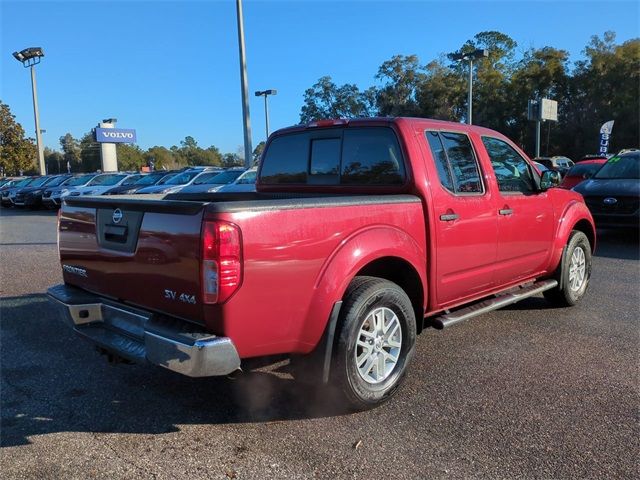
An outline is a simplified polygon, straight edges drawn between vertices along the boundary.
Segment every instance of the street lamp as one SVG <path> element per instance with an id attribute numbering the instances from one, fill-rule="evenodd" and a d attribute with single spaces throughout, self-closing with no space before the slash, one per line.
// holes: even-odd
<path id="1" fill-rule="evenodd" d="M 269 134 L 269 124 L 268 101 L 268 95 L 277 95 L 277 90 L 273 89 L 270 89 L 262 91 L 256 91 L 254 95 L 258 97 L 260 96 L 264 96 L 265 110 L 266 137 L 268 140 Z"/>
<path id="2" fill-rule="evenodd" d="M 450 59 L 460 61 L 469 62 L 468 101 L 467 124 L 472 124 L 472 105 L 473 71 L 473 60 L 476 60 L 488 57 L 488 50 L 484 49 L 477 49 L 468 53 L 455 53 L 450 55 Z"/>
<path id="3" fill-rule="evenodd" d="M 14 52 L 13 55 L 18 61 L 22 63 L 25 68 L 30 67 L 31 71 L 32 93 L 34 110 L 36 138 L 40 171 L 43 176 L 46 172 L 44 161 L 44 148 L 42 140 L 39 118 L 39 115 L 37 99 L 37 89 L 35 71 L 35 65 L 39 64 L 44 55 L 42 48 L 38 47 L 31 47 L 18 52 Z"/>

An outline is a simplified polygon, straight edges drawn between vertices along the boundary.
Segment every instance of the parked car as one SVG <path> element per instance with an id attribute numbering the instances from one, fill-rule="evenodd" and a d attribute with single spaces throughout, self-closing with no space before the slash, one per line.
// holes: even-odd
<path id="1" fill-rule="evenodd" d="M 10 206 L 15 206 L 16 197 L 19 191 L 25 188 L 32 186 L 37 186 L 47 181 L 51 177 L 45 176 L 34 176 L 29 178 L 31 179 L 22 185 L 18 188 L 12 188 L 8 190 L 8 198 Z"/>
<path id="2" fill-rule="evenodd" d="M 241 192 L 255 192 L 256 188 L 255 186 L 257 175 L 257 167 L 253 167 L 245 172 L 241 175 L 233 182 L 222 186 L 216 191 L 220 193 Z"/>
<path id="3" fill-rule="evenodd" d="M 135 192 L 137 194 L 157 194 L 174 192 L 185 186 L 190 184 L 199 174 L 203 173 L 203 170 L 194 169 L 190 169 L 182 172 L 167 181 L 163 184 L 145 187 Z"/>
<path id="4" fill-rule="evenodd" d="M 294 373 L 320 385 L 330 381 L 342 397 L 335 400 L 355 408 L 369 408 L 386 400 L 396 391 L 416 353 L 416 335 L 426 327 L 444 328 L 542 292 L 554 304 L 569 306 L 581 301 L 589 284 L 595 231 L 592 218 L 580 194 L 553 186 L 560 182 L 557 171 L 538 174 L 525 154 L 502 134 L 482 127 L 426 119 L 396 118 L 321 121 L 280 130 L 269 137 L 258 172 L 257 192 L 173 194 L 141 200 L 124 197 L 76 197 L 66 199 L 59 220 L 59 251 L 64 283 L 49 289 L 48 295 L 79 335 L 112 356 L 155 364 L 188 376 L 228 375 L 252 358 L 290 355 Z M 490 174 L 495 165 L 505 171 L 500 178 Z"/>
<path id="5" fill-rule="evenodd" d="M 40 177 L 36 176 L 32 176 L 12 181 L 5 185 L 0 189 L 0 204 L 4 207 L 8 207 L 13 206 L 13 201 L 15 197 L 16 192 L 22 188 L 26 187 Z"/>
<path id="6" fill-rule="evenodd" d="M 637 230 L 640 226 L 640 151 L 631 151 L 610 158 L 591 178 L 577 185 L 574 190 L 582 195 L 593 216 L 597 227 L 612 228 L 633 228 Z"/>
<path id="7" fill-rule="evenodd" d="M 48 188 L 55 187 L 60 185 L 71 177 L 71 175 L 63 174 L 44 177 L 33 182 L 29 185 L 17 191 L 14 200 L 14 206 L 36 208 L 42 206 L 43 193 Z"/>
<path id="8" fill-rule="evenodd" d="M 78 187 L 71 191 L 61 196 L 63 198 L 86 195 L 101 195 L 111 188 L 121 184 L 132 175 L 125 173 L 103 173 L 96 176 L 83 187 Z"/>
<path id="9" fill-rule="evenodd" d="M 176 172 L 162 171 L 156 171 L 142 176 L 136 180 L 129 183 L 128 181 L 117 187 L 112 188 L 105 193 L 105 195 L 124 194 L 132 194 L 144 188 L 155 185 L 161 185 L 174 176 Z"/>
<path id="10" fill-rule="evenodd" d="M 241 168 L 236 168 L 218 172 L 203 172 L 188 185 L 177 191 L 187 193 L 215 192 L 221 187 L 230 183 L 237 179 L 246 169 Z"/>
<path id="11" fill-rule="evenodd" d="M 563 177 L 567 172 L 574 164 L 572 160 L 566 157 L 560 156 L 554 156 L 552 157 L 538 157 L 533 159 L 534 161 L 543 165 L 548 169 L 560 172 Z"/>
<path id="12" fill-rule="evenodd" d="M 605 159 L 595 159 L 591 160 L 582 160 L 577 164 L 570 168 L 566 175 L 564 176 L 560 187 L 570 189 L 586 179 L 592 177 L 607 160 Z"/>
<path id="13" fill-rule="evenodd" d="M 71 177 L 66 180 L 58 186 L 46 188 L 43 193 L 42 200 L 43 205 L 48 208 L 59 208 L 63 198 L 78 188 L 86 186 L 90 181 L 99 174 L 94 173 L 90 173 L 88 174 L 78 174 Z"/>

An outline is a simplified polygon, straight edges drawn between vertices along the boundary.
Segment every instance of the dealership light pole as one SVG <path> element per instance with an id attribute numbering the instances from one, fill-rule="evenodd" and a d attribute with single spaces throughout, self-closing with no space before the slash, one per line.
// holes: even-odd
<path id="1" fill-rule="evenodd" d="M 264 96 L 265 112 L 266 137 L 267 140 L 269 136 L 269 123 L 268 100 L 268 95 L 277 95 L 277 90 L 273 89 L 268 89 L 270 90 L 258 91 L 255 92 L 255 96 Z"/>
<path id="2" fill-rule="evenodd" d="M 236 0 L 237 13 L 238 35 L 241 79 L 242 101 L 244 136 L 244 157 L 245 167 L 250 168 L 252 161 L 252 146 L 251 135 L 248 86 L 247 71 L 245 55 L 245 47 L 243 21 L 242 0 Z"/>
<path id="3" fill-rule="evenodd" d="M 37 98 L 37 89 L 35 67 L 45 55 L 41 47 L 31 47 L 18 52 L 14 52 L 13 55 L 16 59 L 22 63 L 25 68 L 30 67 L 31 71 L 32 92 L 34 112 L 35 122 L 36 141 L 37 145 L 40 172 L 42 175 L 46 174 L 46 170 L 44 160 L 44 149 L 41 132 L 39 118 L 39 114 Z"/>
<path id="4" fill-rule="evenodd" d="M 453 60 L 461 61 L 469 63 L 468 95 L 467 124 L 472 124 L 472 104 L 473 82 L 473 61 L 488 57 L 488 50 L 484 49 L 478 49 L 468 53 L 455 53 L 450 56 Z"/>

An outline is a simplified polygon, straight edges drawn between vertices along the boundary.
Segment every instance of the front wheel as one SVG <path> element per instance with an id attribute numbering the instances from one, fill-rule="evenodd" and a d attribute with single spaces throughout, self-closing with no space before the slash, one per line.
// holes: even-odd
<path id="1" fill-rule="evenodd" d="M 332 372 L 333 381 L 341 391 L 351 407 L 360 410 L 373 407 L 385 401 L 393 395 L 400 385 L 414 352 L 416 336 L 416 320 L 411 302 L 406 293 L 396 284 L 386 280 L 374 277 L 356 277 L 348 289 L 341 312 L 335 362 Z"/>
<path id="2" fill-rule="evenodd" d="M 570 236 L 563 258 L 556 277 L 558 280 L 558 286 L 544 292 L 545 298 L 551 303 L 560 306 L 572 306 L 579 302 L 586 292 L 589 282 L 591 274 L 592 257 L 591 252 L 591 245 L 586 235 L 580 231 L 573 231 Z"/>

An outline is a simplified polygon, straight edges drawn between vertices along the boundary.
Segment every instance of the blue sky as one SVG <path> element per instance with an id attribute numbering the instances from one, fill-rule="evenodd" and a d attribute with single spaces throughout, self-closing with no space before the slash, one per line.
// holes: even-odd
<path id="1" fill-rule="evenodd" d="M 215 145 L 224 152 L 235 152 L 243 142 L 235 1 L 49 1 L 41 2 L 0 0 L 0 98 L 8 104 L 29 135 L 34 136 L 33 115 L 29 74 L 10 54 L 29 46 L 43 46 L 46 56 L 37 71 L 41 122 L 46 146 L 59 148 L 58 138 L 68 131 L 78 138 L 103 118 L 116 117 L 121 128 L 136 128 L 139 146 L 146 148 L 155 145 L 172 146 L 190 134 L 204 147 Z M 478 32 L 497 29 L 518 41 L 518 51 L 547 45 L 567 50 L 575 62 L 592 35 L 614 30 L 619 42 L 639 36 L 640 2 L 554 1 L 469 2 L 459 1 L 244 1 L 244 8 L 253 144 L 265 139 L 263 100 L 252 95 L 255 90 L 277 88 L 278 95 L 270 98 L 271 128 L 297 124 L 304 91 L 324 75 L 331 75 L 336 83 L 355 83 L 363 89 L 373 84 L 378 65 L 395 54 L 417 54 L 423 63 L 456 49 Z"/>

